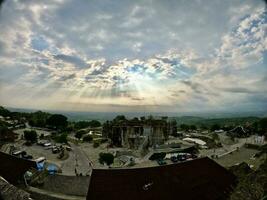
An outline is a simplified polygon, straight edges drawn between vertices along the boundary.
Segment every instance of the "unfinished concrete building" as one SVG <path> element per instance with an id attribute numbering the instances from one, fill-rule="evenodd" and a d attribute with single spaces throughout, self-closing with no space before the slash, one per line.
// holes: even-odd
<path id="1" fill-rule="evenodd" d="M 113 122 L 109 124 L 109 130 L 106 130 L 106 132 L 103 132 L 103 135 L 111 139 L 113 145 L 117 146 L 121 146 L 131 148 L 136 148 L 134 149 L 163 144 L 168 137 L 170 131 L 169 124 L 164 120 L 125 120 L 117 122 Z"/>

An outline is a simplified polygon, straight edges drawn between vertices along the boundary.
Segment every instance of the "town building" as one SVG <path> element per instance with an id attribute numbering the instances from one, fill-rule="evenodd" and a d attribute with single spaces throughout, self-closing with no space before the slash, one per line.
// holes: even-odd
<path id="1" fill-rule="evenodd" d="M 132 148 L 136 149 L 140 148 L 151 147 L 162 144 L 167 140 L 170 134 L 171 130 L 170 124 L 165 120 L 161 119 L 157 120 L 156 119 L 150 120 L 141 120 L 136 119 L 132 120 L 124 120 L 120 121 L 112 122 L 107 126 L 109 126 L 108 130 L 103 128 L 103 136 L 111 139 L 112 144 L 116 146 L 122 146 L 128 148 Z"/>

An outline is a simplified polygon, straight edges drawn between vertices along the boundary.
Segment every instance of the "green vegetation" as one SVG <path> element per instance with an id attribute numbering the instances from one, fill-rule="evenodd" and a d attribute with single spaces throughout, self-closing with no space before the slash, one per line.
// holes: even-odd
<path id="1" fill-rule="evenodd" d="M 255 123 L 253 122 L 257 122 L 262 118 L 256 117 L 238 117 L 220 118 L 206 118 L 190 116 L 185 116 L 181 117 L 175 117 L 171 119 L 175 119 L 177 121 L 177 125 L 180 126 L 181 124 L 194 125 L 201 128 L 202 127 L 210 128 L 212 125 L 216 124 L 220 126 L 221 127 L 236 126 L 240 125 L 244 126 L 245 125 L 249 122 L 251 124 Z"/>
<path id="2" fill-rule="evenodd" d="M 265 159 L 264 164 L 260 165 L 258 169 L 254 171 L 250 169 L 248 165 L 245 163 L 241 163 L 240 165 L 231 167 L 230 170 L 231 171 L 238 177 L 238 183 L 231 196 L 230 200 L 244 200 L 242 199 L 251 200 L 259 200 L 263 198 L 267 193 L 267 159 Z"/>
<path id="3" fill-rule="evenodd" d="M 7 127 L 11 126 L 8 122 L 2 121 L 0 119 L 0 127 Z"/>
<path id="4" fill-rule="evenodd" d="M 30 126 L 37 127 L 44 127 L 46 126 L 46 122 L 48 118 L 50 115 L 51 114 L 44 112 L 40 111 L 36 111 L 38 112 L 31 113 L 27 116 L 29 123 Z"/>
<path id="5" fill-rule="evenodd" d="M 105 164 L 109 166 L 112 164 L 113 164 L 114 160 L 114 158 L 113 154 L 109 153 L 100 153 L 99 156 L 99 161 L 101 164 Z"/>
<path id="6" fill-rule="evenodd" d="M 67 137 L 68 137 L 67 133 L 63 133 L 59 135 L 54 137 L 54 140 L 59 143 L 68 143 L 68 141 Z"/>
<path id="7" fill-rule="evenodd" d="M 218 124 L 213 124 L 210 128 L 211 131 L 213 131 L 221 129 L 220 125 Z"/>
<path id="8" fill-rule="evenodd" d="M 94 140 L 93 143 L 93 147 L 96 148 L 100 146 L 100 141 L 96 140 Z"/>
<path id="9" fill-rule="evenodd" d="M 190 125 L 190 130 L 196 130 L 198 128 L 194 125 Z"/>
<path id="10" fill-rule="evenodd" d="M 119 115 L 112 121 L 122 121 L 126 120 L 126 117 L 123 115 Z"/>
<path id="11" fill-rule="evenodd" d="M 65 115 L 58 114 L 54 114 L 52 115 L 46 120 L 46 124 L 51 127 L 58 129 L 62 129 L 66 128 L 68 124 L 67 117 L 63 116 Z"/>
<path id="12" fill-rule="evenodd" d="M 17 136 L 13 131 L 9 129 L 5 126 L 1 126 L 3 127 L 0 126 L 0 140 L 2 142 L 14 142 L 14 141 L 17 137 Z"/>
<path id="13" fill-rule="evenodd" d="M 0 108 L 0 116 L 6 117 L 11 116 L 11 112 L 3 107 L 1 105 Z"/>
<path id="14" fill-rule="evenodd" d="M 189 125 L 185 124 L 181 124 L 180 127 L 181 130 L 185 131 L 189 131 L 190 128 Z"/>
<path id="15" fill-rule="evenodd" d="M 74 128 L 77 130 L 86 128 L 91 127 L 91 128 L 100 127 L 101 125 L 101 123 L 100 122 L 96 120 L 91 120 L 93 121 L 81 121 L 77 122 L 74 124 Z"/>
<path id="16" fill-rule="evenodd" d="M 94 139 L 93 138 L 91 135 L 87 135 L 83 137 L 83 141 L 86 142 L 90 142 Z"/>
<path id="17" fill-rule="evenodd" d="M 257 131 L 262 134 L 265 134 L 267 137 L 267 118 L 263 118 L 261 119 L 257 122 L 254 124 L 254 126 L 256 130 Z"/>
<path id="18" fill-rule="evenodd" d="M 87 131 L 81 130 L 75 133 L 75 137 L 78 139 L 81 139 L 84 134 L 85 136 L 86 132 Z"/>
<path id="19" fill-rule="evenodd" d="M 219 135 L 217 133 L 213 133 L 212 135 L 212 139 L 215 141 L 219 141 Z"/>
<path id="20" fill-rule="evenodd" d="M 24 133 L 24 139 L 29 142 L 33 143 L 37 141 L 37 136 L 38 138 L 36 131 L 32 130 L 25 130 Z"/>

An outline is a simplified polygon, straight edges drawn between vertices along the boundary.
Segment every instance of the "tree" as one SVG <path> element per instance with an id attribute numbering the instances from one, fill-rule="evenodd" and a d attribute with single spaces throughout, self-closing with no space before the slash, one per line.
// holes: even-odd
<path id="1" fill-rule="evenodd" d="M 93 143 L 93 147 L 96 148 L 100 146 L 100 141 L 96 140 L 94 140 Z"/>
<path id="2" fill-rule="evenodd" d="M 177 134 L 177 124 L 176 120 L 172 119 L 174 120 L 171 120 L 170 124 L 171 130 L 171 135 L 175 136 L 176 138 Z"/>
<path id="3" fill-rule="evenodd" d="M 101 164 L 105 164 L 109 166 L 114 162 L 114 158 L 113 154 L 109 153 L 100 153 L 99 156 L 99 161 Z"/>
<path id="4" fill-rule="evenodd" d="M 221 127 L 217 124 L 213 124 L 210 129 L 212 131 L 219 130 L 220 128 Z"/>
<path id="5" fill-rule="evenodd" d="M 181 124 L 180 126 L 181 130 L 186 131 L 190 130 L 189 129 L 189 126 L 186 124 Z"/>
<path id="6" fill-rule="evenodd" d="M 206 125 L 205 124 L 201 124 L 200 127 L 200 129 L 204 130 L 208 129 Z"/>
<path id="7" fill-rule="evenodd" d="M 212 136 L 213 140 L 215 140 L 219 141 L 219 135 L 217 133 L 213 133 Z"/>
<path id="8" fill-rule="evenodd" d="M 60 134 L 62 135 L 56 136 L 55 141 L 59 143 L 67 143 L 68 141 L 67 136 L 69 136 L 65 133 Z"/>
<path id="9" fill-rule="evenodd" d="M 0 141 L 13 142 L 14 142 L 17 137 L 17 136 L 13 131 L 9 129 L 5 126 L 3 126 L 1 127 L 0 125 Z"/>
<path id="10" fill-rule="evenodd" d="M 109 121 L 105 121 L 107 122 L 103 123 L 102 133 L 103 137 L 109 138 L 111 134 L 111 123 Z"/>
<path id="11" fill-rule="evenodd" d="M 198 128 L 194 125 L 190 125 L 190 129 L 192 130 L 196 130 Z"/>
<path id="12" fill-rule="evenodd" d="M 68 118 L 63 115 L 59 114 L 54 114 L 52 115 L 48 118 L 46 122 L 47 124 L 48 125 L 54 127 L 63 129 L 64 128 L 68 125 L 67 119 Z"/>
<path id="13" fill-rule="evenodd" d="M 83 141 L 86 142 L 90 142 L 94 139 L 93 138 L 91 135 L 87 135 L 83 137 Z"/>
<path id="14" fill-rule="evenodd" d="M 90 126 L 93 127 L 100 127 L 101 125 L 101 123 L 100 122 L 96 120 L 92 120 L 90 123 Z"/>
<path id="15" fill-rule="evenodd" d="M 24 138 L 25 140 L 30 142 L 33 143 L 36 141 L 37 141 L 37 135 L 36 131 L 32 130 L 31 131 L 27 130 L 25 130 L 24 133 Z"/>
<path id="16" fill-rule="evenodd" d="M 261 134 L 263 134 L 267 135 L 267 118 L 262 118 L 258 123 L 258 129 Z"/>
<path id="17" fill-rule="evenodd" d="M 123 115 L 120 115 L 116 116 L 117 117 L 113 120 L 116 121 L 122 121 L 126 120 L 126 117 Z"/>
<path id="18" fill-rule="evenodd" d="M 81 130 L 77 132 L 76 131 L 75 136 L 76 138 L 81 139 L 84 134 L 86 134 L 86 131 L 82 130 Z"/>
<path id="19" fill-rule="evenodd" d="M 80 130 L 78 129 L 83 129 L 89 127 L 91 123 L 92 122 L 86 121 L 79 121 L 74 124 L 74 128 Z"/>
<path id="20" fill-rule="evenodd" d="M 30 126 L 39 127 L 45 127 L 46 125 L 46 120 L 49 118 L 50 114 L 45 112 L 39 111 L 36 112 L 28 114 L 30 115 L 26 118 L 28 118 L 29 124 Z"/>
<path id="21" fill-rule="evenodd" d="M 0 108 L 0 116 L 6 117 L 11 116 L 11 112 L 3 107 L 1 105 Z"/>
<path id="22" fill-rule="evenodd" d="M 146 120 L 145 116 L 144 116 L 140 117 L 141 122 L 142 121 L 145 121 Z"/>

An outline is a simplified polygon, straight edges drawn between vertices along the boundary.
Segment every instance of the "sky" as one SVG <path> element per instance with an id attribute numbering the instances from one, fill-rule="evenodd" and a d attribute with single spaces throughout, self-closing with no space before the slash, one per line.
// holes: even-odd
<path id="1" fill-rule="evenodd" d="M 267 23 L 266 8 L 263 0 L 135 0 L 15 0 L 6 0 L 1 5 L 0 14 L 0 105 L 21 108 L 91 111 L 112 112 L 136 111 L 149 112 L 198 112 L 221 111 L 226 112 L 259 111 L 267 110 L 267 41 L 266 37 Z"/>

